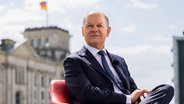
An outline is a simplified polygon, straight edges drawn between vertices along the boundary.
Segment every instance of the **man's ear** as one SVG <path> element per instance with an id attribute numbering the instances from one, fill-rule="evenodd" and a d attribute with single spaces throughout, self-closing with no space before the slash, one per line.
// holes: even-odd
<path id="1" fill-rule="evenodd" d="M 82 25 L 81 29 L 82 33 L 82 36 L 84 36 L 84 27 Z"/>
<path id="2" fill-rule="evenodd" d="M 107 29 L 107 38 L 109 36 L 111 31 L 111 27 L 109 26 Z"/>

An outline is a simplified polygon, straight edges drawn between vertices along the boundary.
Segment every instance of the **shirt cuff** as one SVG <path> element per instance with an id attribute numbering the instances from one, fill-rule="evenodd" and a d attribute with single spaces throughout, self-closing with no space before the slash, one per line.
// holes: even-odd
<path id="1" fill-rule="evenodd" d="M 126 95 L 126 104 L 131 104 L 131 96 L 130 95 Z"/>

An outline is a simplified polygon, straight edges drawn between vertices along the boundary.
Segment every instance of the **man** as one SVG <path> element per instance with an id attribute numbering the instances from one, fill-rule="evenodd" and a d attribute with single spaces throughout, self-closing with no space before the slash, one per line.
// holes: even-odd
<path id="1" fill-rule="evenodd" d="M 134 81 L 131 77 L 124 59 L 122 57 L 109 53 L 105 48 L 105 43 L 106 37 L 108 37 L 111 30 L 111 26 L 110 28 L 109 23 L 108 17 L 104 13 L 95 11 L 97 12 L 90 12 L 84 17 L 82 29 L 82 33 L 86 43 L 82 49 L 74 53 L 69 56 L 64 60 L 65 78 L 67 86 L 69 90 L 69 94 L 72 104 L 139 104 L 169 104 L 173 96 L 174 90 L 170 85 L 161 85 L 156 87 L 152 90 L 142 89 L 138 89 Z"/>

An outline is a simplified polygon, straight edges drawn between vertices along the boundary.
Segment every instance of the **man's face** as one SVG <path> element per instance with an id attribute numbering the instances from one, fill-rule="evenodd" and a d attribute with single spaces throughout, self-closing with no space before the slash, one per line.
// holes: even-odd
<path id="1" fill-rule="evenodd" d="M 87 44 L 98 49 L 102 49 L 104 46 L 106 37 L 110 35 L 109 34 L 111 29 L 108 25 L 107 27 L 107 23 L 104 16 L 102 14 L 96 13 L 95 13 L 88 15 L 85 19 L 85 21 L 82 28 L 83 37 L 84 37 Z"/>

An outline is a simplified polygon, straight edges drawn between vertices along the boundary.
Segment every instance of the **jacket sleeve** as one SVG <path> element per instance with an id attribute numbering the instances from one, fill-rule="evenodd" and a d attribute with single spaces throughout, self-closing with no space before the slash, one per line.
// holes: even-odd
<path id="1" fill-rule="evenodd" d="M 89 103 L 87 104 L 94 103 L 92 104 L 97 103 L 106 104 L 110 103 L 117 104 L 125 104 L 126 100 L 126 95 L 122 94 L 114 93 L 114 92 L 110 90 L 105 88 L 101 88 L 96 86 L 93 86 L 91 82 L 89 80 L 84 71 L 85 70 L 87 70 L 86 67 L 85 68 L 83 64 L 85 63 L 84 61 L 77 57 L 67 57 L 64 61 L 64 65 L 65 79 L 67 86 L 69 90 L 69 92 L 72 96 L 73 97 L 80 102 L 85 103 Z"/>

